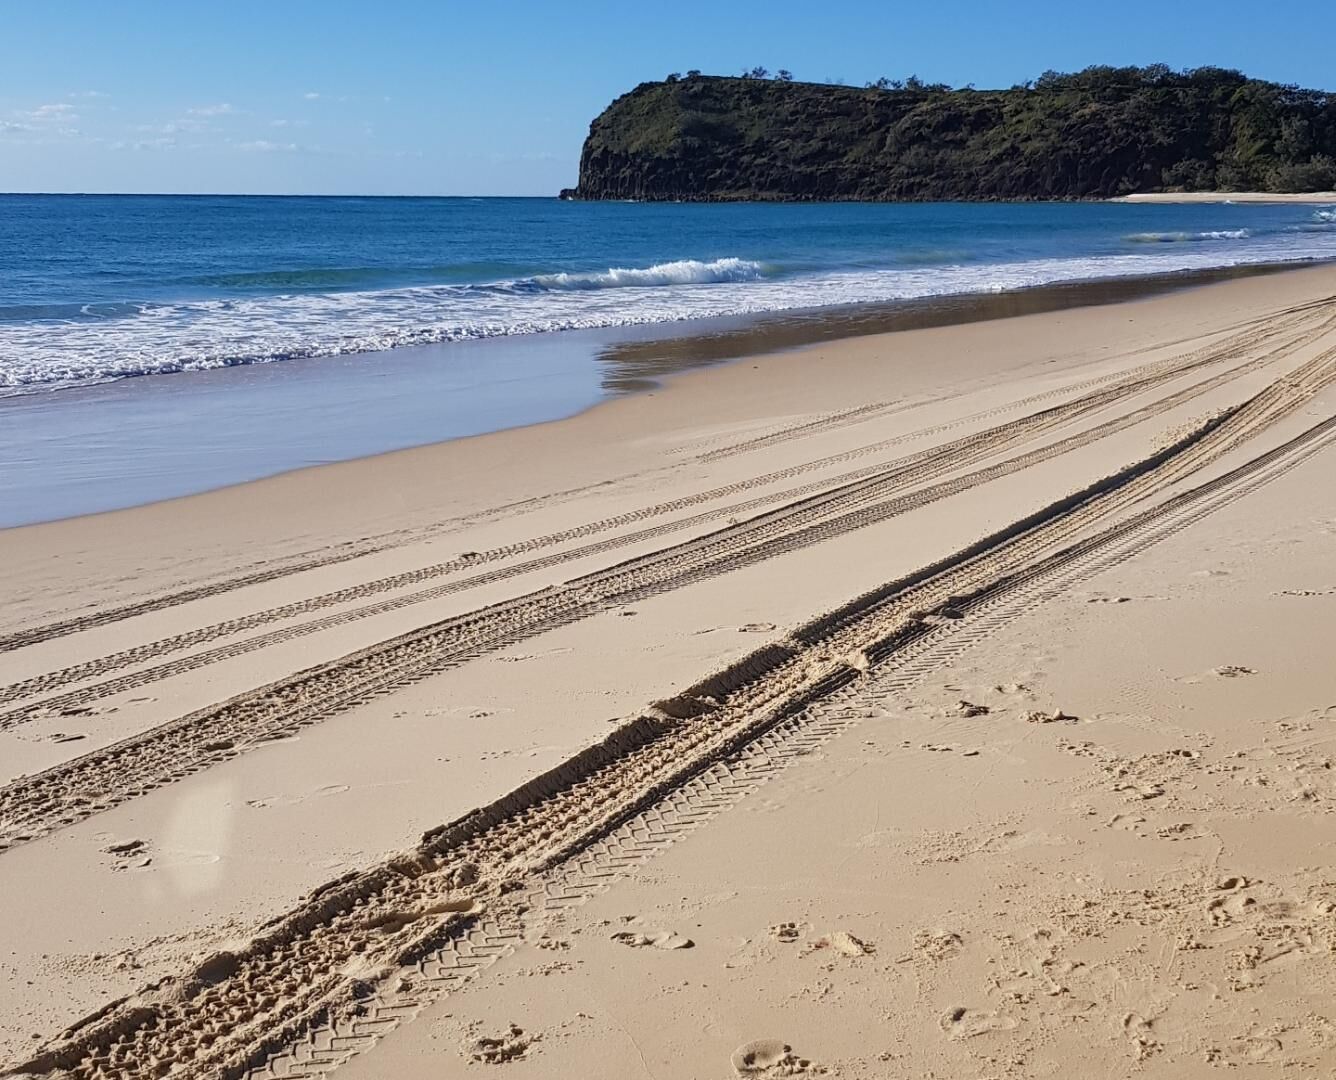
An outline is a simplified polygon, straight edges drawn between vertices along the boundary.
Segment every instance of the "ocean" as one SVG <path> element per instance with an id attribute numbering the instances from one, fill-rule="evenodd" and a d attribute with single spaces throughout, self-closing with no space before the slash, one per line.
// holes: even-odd
<path id="1" fill-rule="evenodd" d="M 605 395 L 593 333 L 742 317 L 1024 290 L 1039 286 L 1336 258 L 1336 207 L 1303 205 L 985 204 L 689 204 L 570 203 L 549 199 L 0 195 L 0 405 L 0 525 L 125 505 L 329 460 L 563 415 Z M 314 442 L 292 430 L 266 435 L 262 419 L 285 394 L 285 416 L 335 407 Z M 150 483 L 135 482 L 155 437 L 166 446 Z M 391 378 L 402 392 L 367 393 L 368 379 Z M 289 369 L 281 380 L 239 374 L 259 366 Z M 97 435 L 98 482 L 82 479 Z M 207 469 L 190 457 L 193 443 L 210 441 Z M 230 383 L 187 378 L 219 368 Z M 509 346 L 481 351 L 471 345 L 499 339 Z M 330 399 L 351 396 L 340 413 Z"/>
<path id="2" fill-rule="evenodd" d="M 739 205 L 588 204 L 542 199 L 473 199 L 55 196 L 0 197 L 0 394 L 39 393 L 120 378 L 319 356 L 380 351 L 398 346 L 1013 289 L 1067 281 L 1336 257 L 1336 209 L 1310 206 L 1073 204 Z"/>

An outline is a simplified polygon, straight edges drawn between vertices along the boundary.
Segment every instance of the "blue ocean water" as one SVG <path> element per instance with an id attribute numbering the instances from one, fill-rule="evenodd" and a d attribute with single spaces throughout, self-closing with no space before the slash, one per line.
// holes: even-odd
<path id="1" fill-rule="evenodd" d="M 376 351 L 399 346 L 1024 288 L 1046 284 L 1231 266 L 1336 259 L 1336 208 L 1301 205 L 957 204 L 699 205 L 561 202 L 547 199 L 0 195 L 0 395 L 27 395 L 135 376 Z"/>

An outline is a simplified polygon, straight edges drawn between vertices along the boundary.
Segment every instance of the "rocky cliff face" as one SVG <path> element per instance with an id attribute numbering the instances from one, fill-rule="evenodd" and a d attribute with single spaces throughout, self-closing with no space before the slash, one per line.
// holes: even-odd
<path id="1" fill-rule="evenodd" d="M 1047 74 L 1031 86 L 1004 91 L 853 88 L 818 84 L 704 76 L 644 84 L 613 102 L 593 123 L 583 149 L 578 186 L 561 193 L 570 198 L 713 201 L 1082 199 L 1158 190 L 1326 190 L 1336 187 L 1336 95 L 1267 83 L 1217 68 L 1173 73 L 1163 68 L 1095 68 L 1073 75 Z"/>

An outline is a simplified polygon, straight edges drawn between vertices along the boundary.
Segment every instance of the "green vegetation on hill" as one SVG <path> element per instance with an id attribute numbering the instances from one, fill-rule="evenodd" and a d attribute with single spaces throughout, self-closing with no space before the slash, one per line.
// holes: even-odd
<path id="1" fill-rule="evenodd" d="M 1136 192 L 1214 190 L 1308 191 L 1336 189 L 1336 95 L 1251 79 L 1236 71 L 1208 67 L 1180 72 L 1161 67 L 1092 67 L 1076 74 L 1046 73 L 1035 82 L 996 92 L 883 80 L 863 88 L 793 81 L 786 71 L 772 81 L 760 67 L 739 78 L 691 74 L 643 84 L 614 101 L 592 124 L 582 152 L 578 186 L 562 196 L 591 199 L 706 200 L 967 200 L 1107 198 Z"/>

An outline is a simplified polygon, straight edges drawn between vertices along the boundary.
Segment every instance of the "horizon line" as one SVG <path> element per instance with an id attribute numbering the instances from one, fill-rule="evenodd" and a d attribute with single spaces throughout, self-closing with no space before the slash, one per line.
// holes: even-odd
<path id="1" fill-rule="evenodd" d="M 106 197 L 184 197 L 213 198 L 217 197 L 298 198 L 388 198 L 438 199 L 445 198 L 472 199 L 551 199 L 560 201 L 560 194 L 548 195 L 466 194 L 379 194 L 300 192 L 226 192 L 114 191 L 0 191 L 0 197 L 25 196 Z"/>

